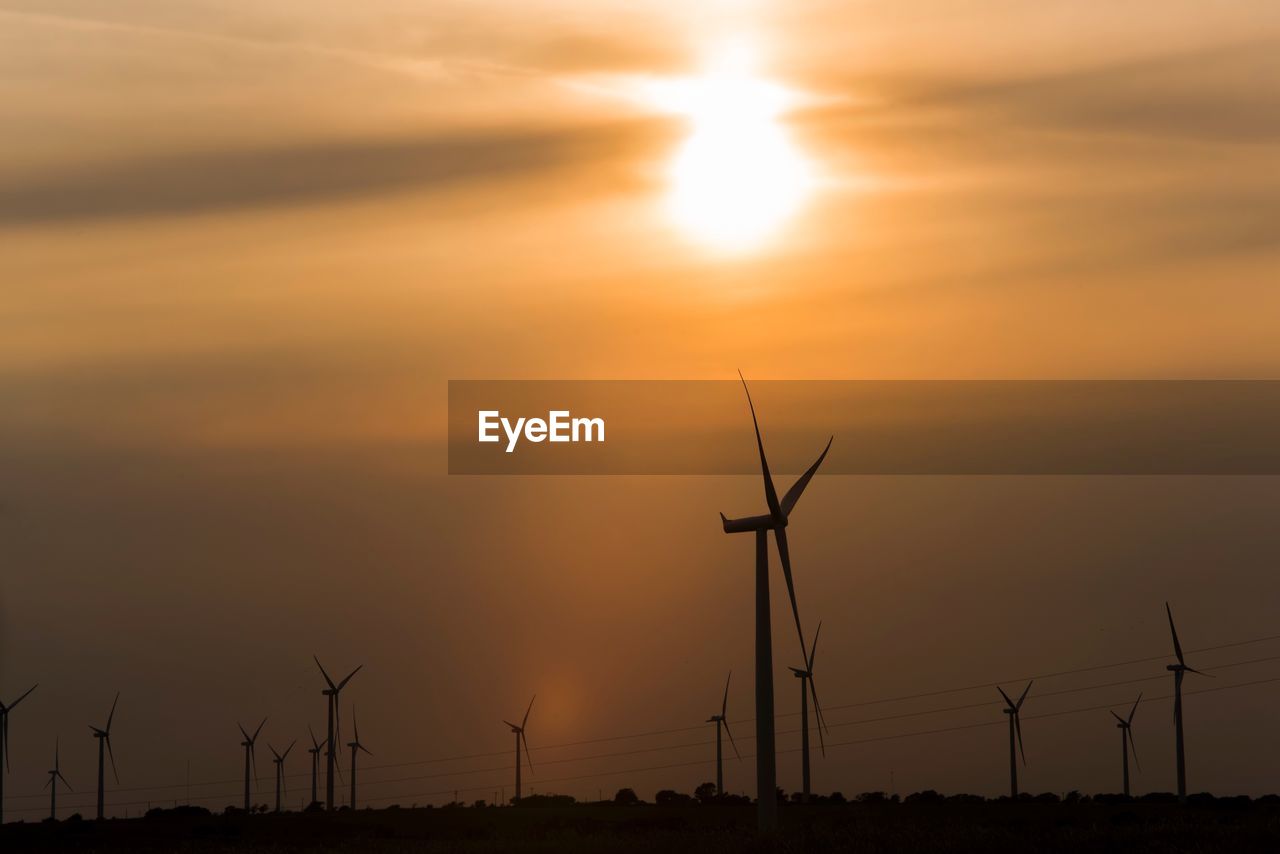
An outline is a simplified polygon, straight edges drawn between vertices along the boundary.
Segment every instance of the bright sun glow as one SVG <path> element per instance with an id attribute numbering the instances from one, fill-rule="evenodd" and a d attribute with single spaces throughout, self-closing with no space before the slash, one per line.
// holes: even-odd
<path id="1" fill-rule="evenodd" d="M 687 116 L 692 128 L 670 165 L 671 190 L 668 201 L 672 218 L 691 235 L 721 249 L 738 250 L 758 245 L 798 209 L 811 188 L 812 178 L 809 162 L 790 139 L 780 118 L 795 99 L 789 91 L 754 74 L 754 55 L 748 44 L 736 43 L 719 51 L 701 77 L 655 83 L 647 87 L 651 100 L 661 109 Z"/>

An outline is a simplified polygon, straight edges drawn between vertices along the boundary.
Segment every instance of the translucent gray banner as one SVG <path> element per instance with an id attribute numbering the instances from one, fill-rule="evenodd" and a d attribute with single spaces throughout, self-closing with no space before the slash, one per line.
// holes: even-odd
<path id="1" fill-rule="evenodd" d="M 821 471 L 826 474 L 1077 475 L 1280 475 L 1280 381 L 758 381 L 749 384 L 773 473 L 798 472 L 813 462 L 831 436 L 835 440 Z M 759 474 L 759 462 L 746 394 L 738 381 L 449 381 L 449 470 L 451 474 L 686 475 Z"/>

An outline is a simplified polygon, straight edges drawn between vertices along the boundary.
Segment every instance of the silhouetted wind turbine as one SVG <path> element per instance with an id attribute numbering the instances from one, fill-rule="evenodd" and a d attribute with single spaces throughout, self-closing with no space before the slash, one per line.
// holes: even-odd
<path id="1" fill-rule="evenodd" d="M 327 741 L 318 741 L 312 729 L 308 724 L 309 733 L 314 747 L 307 750 L 311 755 L 312 766 L 311 787 L 311 804 L 317 803 L 318 793 L 318 786 L 319 756 Z"/>
<path id="2" fill-rule="evenodd" d="M 245 748 L 244 788 L 244 808 L 246 813 L 252 810 L 251 798 L 251 768 L 252 770 L 252 779 L 256 781 L 256 767 L 255 744 L 258 736 L 267 719 L 265 716 L 251 737 L 241 724 L 237 724 L 244 738 L 240 745 Z"/>
<path id="3" fill-rule="evenodd" d="M 812 695 L 822 754 L 825 758 L 825 745 L 823 734 L 825 723 L 818 700 L 813 679 L 814 660 L 816 656 L 816 647 L 821 627 L 821 621 L 816 631 L 811 648 L 807 657 L 805 669 L 789 667 L 796 678 L 800 679 L 802 739 L 802 802 L 808 802 L 810 795 L 810 757 L 808 699 Z"/>
<path id="4" fill-rule="evenodd" d="M 776 761 L 774 731 L 773 687 L 768 566 L 768 531 L 774 532 L 802 652 L 807 653 L 795 593 L 786 534 L 790 514 L 829 450 L 833 437 L 813 465 L 802 474 L 779 501 L 770 473 L 753 404 L 744 379 L 742 379 L 751 412 L 763 476 L 765 497 L 769 512 L 763 515 L 731 520 L 720 513 L 725 534 L 754 532 L 756 544 L 756 633 L 755 680 L 756 698 L 758 827 L 764 831 L 773 831 L 777 824 L 776 781 Z"/>
<path id="5" fill-rule="evenodd" d="M 321 690 L 328 700 L 328 725 L 326 743 L 327 774 L 326 781 L 326 808 L 331 811 L 334 807 L 334 777 L 336 757 L 335 749 L 340 728 L 340 715 L 339 698 L 340 692 L 363 665 L 358 666 L 336 685 L 320 663 L 317 656 L 312 655 L 316 662 L 329 688 Z"/>
<path id="6" fill-rule="evenodd" d="M 357 753 L 362 750 L 369 755 L 374 755 L 361 744 L 359 739 L 358 724 L 354 704 L 352 712 L 354 736 L 354 740 L 346 745 L 351 748 L 351 761 L 350 772 L 351 776 L 350 787 L 350 806 L 351 810 L 356 810 Z"/>
<path id="7" fill-rule="evenodd" d="M 284 763 L 289 753 L 297 743 L 295 739 L 282 754 L 276 751 L 274 747 L 268 742 L 268 746 L 273 755 L 273 762 L 276 766 L 276 795 L 275 812 L 281 812 L 281 806 L 282 786 L 287 794 L 287 788 L 284 783 Z"/>
<path id="8" fill-rule="evenodd" d="M 1123 795 L 1127 798 L 1130 794 L 1129 754 L 1132 750 L 1134 760 L 1140 771 L 1140 765 L 1132 739 L 1131 725 L 1142 695 L 1141 692 L 1135 701 L 1127 718 L 1123 718 L 1113 711 L 1110 712 L 1117 721 L 1117 726 L 1122 732 Z"/>
<path id="9" fill-rule="evenodd" d="M 1000 693 L 1006 703 L 1006 707 L 1003 711 L 1009 718 L 1010 777 L 1011 783 L 1011 798 L 1016 800 L 1018 796 L 1017 767 L 1017 758 L 1020 753 L 1024 765 L 1026 765 L 1020 725 L 1020 709 L 1028 694 L 1033 682 L 1029 682 L 1016 703 L 1001 688 L 997 686 Z"/>
<path id="10" fill-rule="evenodd" d="M 3 824 L 3 788 L 4 776 L 9 772 L 9 746 L 8 742 L 9 722 L 9 712 L 38 687 L 38 683 L 30 688 L 15 700 L 7 705 L 0 703 L 0 752 L 4 767 L 0 771 L 0 824 Z"/>
<path id="11" fill-rule="evenodd" d="M 60 771 L 59 750 L 59 741 L 55 740 L 55 760 L 54 767 L 48 773 L 50 778 L 46 783 L 46 789 L 51 787 L 50 804 L 50 820 L 56 820 L 56 803 L 57 783 L 59 779 L 65 784 L 68 791 L 73 791 Z"/>
<path id="12" fill-rule="evenodd" d="M 532 763 L 527 746 L 527 739 L 525 735 L 525 728 L 533 703 L 536 698 L 536 693 L 532 698 L 520 725 L 515 724 L 504 720 L 503 722 L 510 727 L 511 732 L 515 734 L 515 802 L 519 801 L 522 795 L 521 782 L 521 746 L 523 742 L 526 757 L 531 771 L 532 771 Z"/>
<path id="13" fill-rule="evenodd" d="M 718 795 L 722 795 L 724 791 L 723 782 L 723 762 L 721 728 L 728 734 L 736 756 L 741 759 L 727 722 L 727 699 L 731 674 L 731 670 L 727 678 L 722 703 L 722 709 L 720 714 L 709 717 L 706 722 L 716 724 L 716 790 Z"/>
<path id="14" fill-rule="evenodd" d="M 89 725 L 98 743 L 97 805 L 97 819 L 101 821 L 104 817 L 104 750 L 110 757 L 114 777 L 118 785 L 119 780 L 110 739 L 110 730 L 119 696 L 118 692 L 111 708 L 106 726 L 102 729 Z"/>
<path id="15" fill-rule="evenodd" d="M 1182 704 L 1182 685 L 1184 674 L 1188 672 L 1207 675 L 1186 665 L 1169 605 L 1166 601 L 1166 609 L 1175 652 L 1178 663 L 1173 665 L 1167 665 L 1166 669 L 1174 673 L 1175 688 L 1174 705 L 1176 753 L 1177 787 L 1179 803 L 1186 803 L 1186 783 Z"/>

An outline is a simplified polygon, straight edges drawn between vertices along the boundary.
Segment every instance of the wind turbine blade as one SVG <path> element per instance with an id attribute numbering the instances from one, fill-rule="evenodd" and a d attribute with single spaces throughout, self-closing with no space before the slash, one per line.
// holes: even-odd
<path id="1" fill-rule="evenodd" d="M 53 783 L 55 778 L 53 774 L 49 774 L 49 778 L 46 783 L 41 789 L 47 789 Z"/>
<path id="2" fill-rule="evenodd" d="M 997 685 L 997 689 L 1004 699 L 1009 708 L 1014 708 L 1014 704 L 1013 702 L 1007 693 L 1003 691 L 1002 687 L 998 686 Z"/>
<path id="3" fill-rule="evenodd" d="M 286 758 L 298 741 L 295 739 L 284 752 L 281 758 L 282 760 Z"/>
<path id="4" fill-rule="evenodd" d="M 69 791 L 74 791 L 70 785 L 59 770 L 56 775 L 64 784 Z"/>
<path id="5" fill-rule="evenodd" d="M 722 703 L 722 708 L 721 717 L 724 717 L 727 713 L 727 700 L 731 675 L 731 670 L 727 678 Z"/>
<path id="6" fill-rule="evenodd" d="M 791 606 L 794 620 L 801 646 L 802 657 L 806 657 L 805 640 L 803 634 L 795 591 L 785 528 L 778 526 L 774 531 Z"/>
<path id="7" fill-rule="evenodd" d="M 355 707 L 353 704 L 352 719 L 353 723 L 354 741 L 358 744 L 360 740 L 358 730 L 358 719 Z"/>
<path id="8" fill-rule="evenodd" d="M 519 727 L 513 723 L 508 721 L 507 722 L 504 718 L 503 723 L 513 729 L 519 729 Z"/>
<path id="9" fill-rule="evenodd" d="M 10 711 L 14 708 L 24 699 L 38 687 L 38 683 L 30 688 L 18 698 L 8 705 L 6 712 Z"/>
<path id="10" fill-rule="evenodd" d="M 261 731 L 267 720 L 265 716 L 255 731 L 252 739 L 249 740 L 255 741 Z"/>
<path id="11" fill-rule="evenodd" d="M 784 516 L 789 516 L 804 490 L 822 463 L 830 448 L 834 438 L 832 435 L 823 451 L 815 462 L 797 480 L 782 498 L 781 507 Z"/>
<path id="12" fill-rule="evenodd" d="M 727 720 L 723 720 L 722 724 L 728 736 L 736 756 L 740 762 L 741 757 L 735 742 L 733 738 L 732 733 Z"/>
<path id="13" fill-rule="evenodd" d="M 110 757 L 113 773 L 113 775 L 118 785 L 119 783 L 118 773 L 116 765 L 109 735 L 104 736 L 106 743 L 107 751 Z"/>
<path id="14" fill-rule="evenodd" d="M 1182 648 L 1181 648 L 1169 605 L 1166 601 L 1166 610 L 1167 614 L 1176 656 L 1180 664 L 1185 664 Z"/>
<path id="15" fill-rule="evenodd" d="M 1026 765 L 1025 752 L 1023 744 L 1020 722 L 1020 715 L 1015 711 L 1014 716 L 1015 727 L 1018 743 L 1019 751 L 1021 755 L 1024 767 Z"/>
<path id="16" fill-rule="evenodd" d="M 323 677 L 331 690 L 335 690 L 337 688 L 319 661 L 317 656 L 313 654 L 313 658 L 321 672 Z"/>
<path id="17" fill-rule="evenodd" d="M 252 741 L 248 733 L 241 724 L 237 721 L 237 726 L 238 726 L 243 736 L 246 741 Z"/>
<path id="18" fill-rule="evenodd" d="M 1128 740 L 1131 752 L 1139 771 L 1141 767 L 1136 750 L 1136 745 L 1133 736 L 1133 732 L 1131 727 L 1128 732 Z"/>
<path id="19" fill-rule="evenodd" d="M 1189 672 L 1195 673 L 1199 675 L 1205 676 L 1208 678 L 1216 678 L 1215 676 L 1193 668 L 1187 667 L 1185 669 Z"/>
<path id="20" fill-rule="evenodd" d="M 105 729 L 106 732 L 109 733 L 118 701 L 119 697 L 119 691 L 114 700 Z"/>
<path id="21" fill-rule="evenodd" d="M 767 505 L 771 514 L 775 520 L 780 522 L 785 517 L 782 511 L 770 473 L 764 449 L 756 415 L 750 393 L 740 369 L 739 374 L 749 403 L 761 464 Z"/>
<path id="22" fill-rule="evenodd" d="M 822 625 L 822 621 L 820 621 L 815 632 L 807 662 L 807 670 L 812 674 L 816 655 L 816 648 Z"/>
<path id="23" fill-rule="evenodd" d="M 363 665 L 359 665 L 338 684 L 336 690 L 340 690 L 362 669 Z"/>
<path id="24" fill-rule="evenodd" d="M 825 758 L 825 740 L 823 734 L 824 722 L 813 679 L 811 674 L 808 678 L 808 685 L 815 709 L 815 717 L 821 752 Z"/>
<path id="25" fill-rule="evenodd" d="M 320 742 L 318 741 L 310 724 L 308 724 L 308 729 L 314 748 L 318 750 L 320 747 Z"/>
<path id="26" fill-rule="evenodd" d="M 521 743 L 523 744 L 530 772 L 533 770 L 533 765 L 527 742 L 527 737 L 522 730 L 520 734 Z"/>
<path id="27" fill-rule="evenodd" d="M 1029 692 L 1034 680 L 1028 682 L 1028 684 L 1022 693 L 1015 707 L 1019 711 Z"/>
<path id="28" fill-rule="evenodd" d="M 1128 716 L 1127 723 L 1131 724 L 1137 709 L 1139 703 L 1142 697 L 1142 693 L 1140 692 Z"/>
<path id="29" fill-rule="evenodd" d="M 373 754 L 365 747 L 361 744 L 357 743 L 357 749 L 364 751 L 367 755 L 373 756 Z M 527 747 L 526 750 L 527 753 Z"/>
<path id="30" fill-rule="evenodd" d="M 1120 716 L 1113 710 L 1110 712 L 1117 721 L 1122 725 L 1126 725 L 1125 719 Z"/>
<path id="31" fill-rule="evenodd" d="M 825 716 L 822 711 L 817 697 L 816 688 L 812 674 L 811 672 L 808 678 L 811 697 L 814 703 L 817 718 L 820 728 L 829 730 L 825 722 Z"/>
<path id="32" fill-rule="evenodd" d="M 531 699 L 530 703 L 522 720 L 521 729 L 523 730 L 527 723 L 528 718 L 533 704 L 536 699 L 536 693 Z"/>

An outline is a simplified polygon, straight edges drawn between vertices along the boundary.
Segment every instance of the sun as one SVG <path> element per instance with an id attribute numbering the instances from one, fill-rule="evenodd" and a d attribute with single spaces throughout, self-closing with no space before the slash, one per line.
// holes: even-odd
<path id="1" fill-rule="evenodd" d="M 649 95 L 658 108 L 687 117 L 691 130 L 669 162 L 667 207 L 674 222 L 695 238 L 719 249 L 742 250 L 760 245 L 801 207 L 813 184 L 812 165 L 791 139 L 782 118 L 797 98 L 788 89 L 756 75 L 754 50 L 739 40 L 716 51 L 703 74 L 693 78 L 652 83 Z"/>

